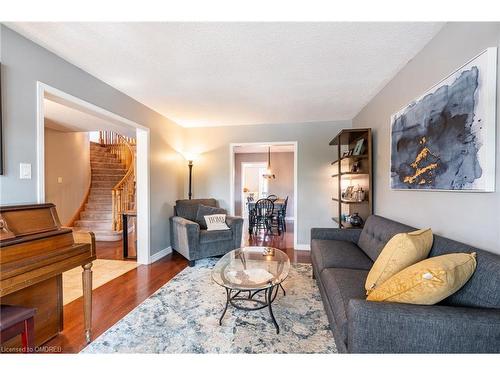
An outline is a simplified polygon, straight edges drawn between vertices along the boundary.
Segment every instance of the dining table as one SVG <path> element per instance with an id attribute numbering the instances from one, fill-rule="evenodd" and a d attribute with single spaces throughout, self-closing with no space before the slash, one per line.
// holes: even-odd
<path id="1" fill-rule="evenodd" d="M 247 205 L 249 217 L 249 233 L 253 233 L 253 230 L 255 225 L 254 220 L 252 220 L 251 212 L 255 209 L 255 205 L 257 201 L 250 201 L 252 202 L 247 202 Z M 285 204 L 285 199 L 279 198 L 273 202 L 274 204 L 274 212 L 277 212 L 281 210 Z"/>

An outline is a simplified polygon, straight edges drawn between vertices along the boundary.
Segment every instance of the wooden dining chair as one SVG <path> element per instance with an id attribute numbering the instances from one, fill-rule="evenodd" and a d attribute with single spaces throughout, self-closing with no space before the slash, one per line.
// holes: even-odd
<path id="1" fill-rule="evenodd" d="M 266 229 L 267 231 L 271 231 L 272 222 L 273 218 L 274 210 L 274 203 L 270 200 L 265 198 L 263 199 L 259 199 L 255 204 L 255 223 L 254 228 L 257 230 L 262 229 Z"/>
<path id="2" fill-rule="evenodd" d="M 268 199 L 272 201 L 273 203 L 279 198 L 276 195 L 272 194 L 270 195 L 268 195 L 267 198 Z"/>
<path id="3" fill-rule="evenodd" d="M 278 224 L 282 231 L 286 232 L 286 216 L 288 200 L 288 195 L 278 213 Z"/>

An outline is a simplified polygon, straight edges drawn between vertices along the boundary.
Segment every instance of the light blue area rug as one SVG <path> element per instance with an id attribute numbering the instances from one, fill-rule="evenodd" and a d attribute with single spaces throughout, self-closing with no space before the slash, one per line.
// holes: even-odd
<path id="1" fill-rule="evenodd" d="M 272 306 L 281 331 L 277 335 L 267 308 L 256 311 L 243 311 L 229 306 L 221 327 L 218 321 L 225 304 L 226 294 L 224 288 L 216 284 L 211 278 L 211 270 L 218 259 L 207 259 L 197 262 L 195 267 L 185 269 L 83 350 L 82 353 L 336 353 L 336 348 L 332 333 L 329 328 L 317 285 L 311 276 L 311 266 L 306 264 L 292 264 L 289 276 L 283 284 L 286 290 L 286 297 L 280 291 Z"/>

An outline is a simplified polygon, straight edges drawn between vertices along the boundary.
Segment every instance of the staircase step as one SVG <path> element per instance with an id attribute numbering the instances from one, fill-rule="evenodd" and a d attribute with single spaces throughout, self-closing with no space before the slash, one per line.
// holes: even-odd
<path id="1" fill-rule="evenodd" d="M 124 168 L 93 168 L 91 169 L 92 173 L 92 176 L 103 175 L 125 175 L 126 173 L 126 169 Z"/>
<path id="2" fill-rule="evenodd" d="M 111 212 L 112 208 L 112 206 L 111 202 L 107 203 L 95 202 L 88 202 L 90 203 L 86 203 L 85 208 L 86 211 L 100 211 Z"/>
<path id="3" fill-rule="evenodd" d="M 119 162 L 119 161 L 116 156 L 111 154 L 107 155 L 101 155 L 91 154 L 90 159 L 91 162 Z"/>
<path id="4" fill-rule="evenodd" d="M 105 188 L 109 190 L 113 188 L 119 181 L 107 180 L 108 181 L 104 180 L 100 181 L 92 181 L 91 185 L 91 189 L 96 188 Z"/>
<path id="5" fill-rule="evenodd" d="M 99 150 L 91 149 L 90 152 L 91 156 L 104 156 L 117 157 L 117 154 L 113 153 L 108 150 Z"/>
<path id="6" fill-rule="evenodd" d="M 103 196 L 112 195 L 111 188 L 95 187 L 91 187 L 90 194 L 91 195 L 105 195 Z"/>
<path id="7" fill-rule="evenodd" d="M 125 169 L 123 165 L 119 162 L 118 161 L 114 162 L 95 162 L 91 161 L 91 168 L 94 169 Z"/>
<path id="8" fill-rule="evenodd" d="M 104 230 L 93 230 L 90 228 L 75 227 L 75 230 L 83 230 L 92 231 L 94 234 L 96 241 L 118 241 L 122 239 L 122 231 Z"/>
<path id="9" fill-rule="evenodd" d="M 111 230 L 112 226 L 112 221 L 110 220 L 92 220 L 87 219 L 83 220 L 78 220 L 75 222 L 75 226 L 85 228 L 89 228 L 99 230 Z"/>
<path id="10" fill-rule="evenodd" d="M 111 181 L 118 182 L 124 177 L 120 175 L 107 175 L 103 174 L 101 175 L 93 175 L 92 178 L 92 182 L 103 181 Z"/>
<path id="11" fill-rule="evenodd" d="M 110 212 L 98 211 L 88 210 L 90 211 L 85 211 L 81 212 L 80 216 L 80 220 L 102 220 L 111 221 L 112 219 L 112 213 Z"/>
<path id="12" fill-rule="evenodd" d="M 112 196 L 111 194 L 109 195 L 89 195 L 88 202 L 91 203 L 111 203 L 112 201 Z"/>

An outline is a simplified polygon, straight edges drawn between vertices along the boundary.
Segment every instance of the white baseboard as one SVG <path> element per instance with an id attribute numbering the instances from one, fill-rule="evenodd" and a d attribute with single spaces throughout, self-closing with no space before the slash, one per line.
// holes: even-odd
<path id="1" fill-rule="evenodd" d="M 294 221 L 294 217 L 285 217 L 285 220 L 288 221 Z"/>
<path id="2" fill-rule="evenodd" d="M 310 245 L 308 244 L 297 244 L 294 248 L 296 249 L 294 250 L 299 250 L 310 251 L 311 249 L 310 250 Z"/>
<path id="3" fill-rule="evenodd" d="M 150 264 L 155 262 L 169 254 L 172 253 L 172 247 L 170 246 L 166 248 L 161 250 L 158 252 L 150 256 Z"/>

